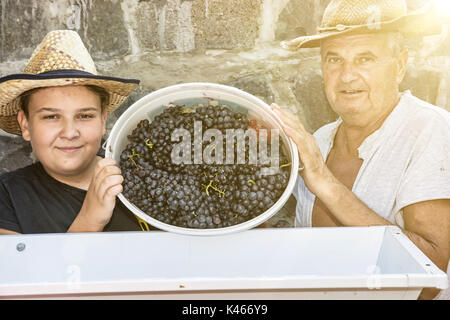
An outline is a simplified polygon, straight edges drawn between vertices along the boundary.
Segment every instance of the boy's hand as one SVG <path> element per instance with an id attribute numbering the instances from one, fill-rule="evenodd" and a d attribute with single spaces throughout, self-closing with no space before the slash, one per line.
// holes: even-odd
<path id="1" fill-rule="evenodd" d="M 110 221 L 115 206 L 116 196 L 123 191 L 122 185 L 123 179 L 120 168 L 116 164 L 115 160 L 110 158 L 105 158 L 98 161 L 95 167 L 94 174 L 80 212 L 77 218 L 83 225 L 89 229 L 88 231 L 102 231 L 105 225 Z"/>

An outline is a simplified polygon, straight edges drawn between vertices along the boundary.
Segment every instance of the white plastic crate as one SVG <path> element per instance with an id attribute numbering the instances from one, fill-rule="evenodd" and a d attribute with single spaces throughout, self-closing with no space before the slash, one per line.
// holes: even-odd
<path id="1" fill-rule="evenodd" d="M 0 298 L 92 298 L 199 299 L 416 299 L 424 287 L 448 288 L 447 275 L 436 267 L 397 227 L 360 227 L 356 228 L 319 228 L 255 229 L 228 235 L 205 237 L 182 235 L 160 231 L 68 234 L 14 235 L 0 237 Z"/>

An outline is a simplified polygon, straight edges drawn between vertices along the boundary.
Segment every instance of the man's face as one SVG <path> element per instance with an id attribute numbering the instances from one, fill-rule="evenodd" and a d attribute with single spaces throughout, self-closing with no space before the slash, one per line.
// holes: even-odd
<path id="1" fill-rule="evenodd" d="M 52 87 L 40 89 L 32 94 L 29 99 L 28 110 L 28 119 L 21 110 L 18 117 L 24 139 L 31 142 L 34 152 L 49 174 L 53 176 L 73 176 L 82 175 L 93 163 L 101 143 L 101 139 L 105 131 L 106 113 L 102 114 L 100 96 L 83 86 L 65 86 L 63 87 Z"/>
<path id="2" fill-rule="evenodd" d="M 387 34 L 357 34 L 340 36 L 324 40 L 321 47 L 322 69 L 327 97 L 333 110 L 341 116 L 343 120 L 356 125 L 364 126 L 371 122 L 376 121 L 388 115 L 398 100 L 398 87 L 403 78 L 407 56 L 405 52 L 395 56 L 389 44 Z"/>

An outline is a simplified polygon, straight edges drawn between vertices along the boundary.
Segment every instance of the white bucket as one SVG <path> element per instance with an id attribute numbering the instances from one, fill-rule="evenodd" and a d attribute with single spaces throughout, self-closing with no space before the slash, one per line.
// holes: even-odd
<path id="1" fill-rule="evenodd" d="M 211 229 L 201 229 L 185 228 L 167 224 L 153 218 L 141 210 L 125 198 L 123 194 L 119 194 L 118 197 L 130 211 L 142 220 L 159 229 L 180 234 L 193 235 L 216 235 L 227 234 L 250 229 L 257 226 L 270 218 L 280 210 L 290 197 L 297 179 L 299 162 L 297 147 L 283 131 L 279 120 L 274 114 L 266 103 L 252 95 L 236 88 L 212 83 L 187 83 L 172 86 L 157 90 L 143 97 L 128 108 L 115 123 L 106 142 L 105 156 L 115 159 L 119 163 L 121 154 L 129 142 L 127 137 L 141 120 L 147 119 L 151 122 L 154 117 L 162 112 L 170 104 L 190 106 L 201 103 L 207 106 L 209 101 L 216 100 L 221 104 L 229 105 L 235 111 L 241 111 L 248 110 L 249 118 L 256 119 L 270 129 L 279 129 L 281 141 L 286 155 L 291 163 L 291 170 L 288 185 L 278 201 L 270 208 L 251 220 L 230 227 Z"/>

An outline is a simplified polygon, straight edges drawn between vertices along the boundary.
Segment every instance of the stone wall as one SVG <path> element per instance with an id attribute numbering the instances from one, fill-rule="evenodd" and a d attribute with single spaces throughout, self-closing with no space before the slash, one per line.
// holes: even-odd
<path id="1" fill-rule="evenodd" d="M 279 41 L 300 35 L 313 34 L 320 23 L 323 10 L 331 0 L 22 0 L 0 0 L 0 76 L 21 72 L 33 50 L 48 31 L 59 29 L 72 29 L 78 32 L 95 60 L 99 74 L 138 78 L 143 82 L 126 103 L 111 116 L 108 123 L 109 130 L 120 114 L 132 103 L 152 91 L 173 84 L 196 81 L 220 83 L 237 87 L 255 95 L 269 103 L 276 102 L 296 113 L 311 133 L 324 124 L 336 119 L 336 114 L 330 109 L 324 93 L 318 49 L 307 49 L 296 53 L 286 52 L 279 47 Z M 401 87 L 411 89 L 413 93 L 425 100 L 450 110 L 450 87 L 449 29 L 447 25 L 441 35 L 411 41 L 409 71 Z M 0 171 L 8 171 L 32 161 L 25 155 L 29 148 L 24 145 L 21 149 L 19 140 L 3 137 L 0 146 L 2 159 L 14 156 L 15 161 L 0 161 Z M 410 8 L 417 8 L 424 0 L 408 0 Z M 17 148 L 22 150 L 23 161 L 18 161 Z"/>

